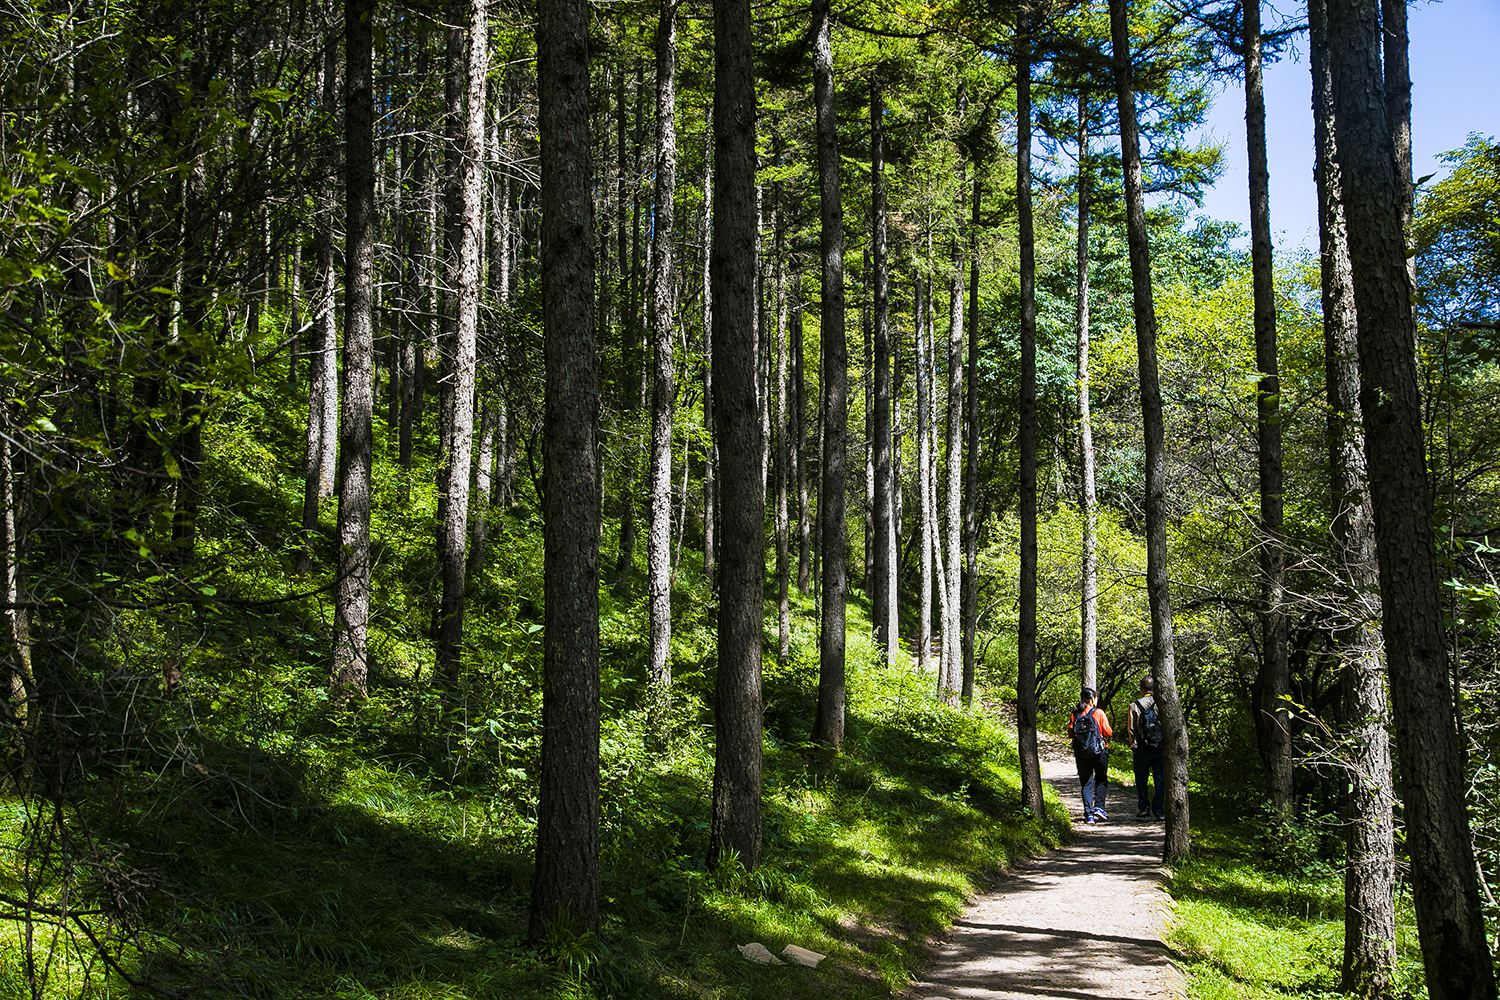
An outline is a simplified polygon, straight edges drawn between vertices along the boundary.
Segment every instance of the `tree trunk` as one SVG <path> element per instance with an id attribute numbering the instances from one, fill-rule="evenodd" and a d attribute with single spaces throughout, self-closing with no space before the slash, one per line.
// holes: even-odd
<path id="1" fill-rule="evenodd" d="M 892 457 L 891 382 L 891 351 L 889 317 L 886 192 L 883 164 L 883 95 L 878 81 L 871 86 L 871 142 L 873 307 L 874 485 L 874 561 L 871 609 L 877 644 L 884 649 L 887 664 L 893 663 L 899 646 L 899 627 L 896 616 L 896 537 L 893 518 L 894 488 Z"/>
<path id="2" fill-rule="evenodd" d="M 1402 193 L 1380 71 L 1380 30 L 1376 0 L 1334 0 L 1327 5 L 1338 155 L 1356 304 L 1362 411 L 1378 549 L 1385 647 L 1389 665 L 1405 805 L 1406 837 L 1428 990 L 1434 1000 L 1494 997 L 1495 985 L 1479 904 L 1475 863 L 1465 807 L 1464 782 L 1452 703 L 1447 690 L 1448 669 L 1422 432 L 1422 410 L 1413 350 L 1414 335 L 1401 220 Z"/>
<path id="3" fill-rule="evenodd" d="M 703 503 L 704 538 L 703 549 L 703 572 L 711 589 L 715 589 L 715 560 L 717 549 L 717 496 L 715 479 L 717 463 L 716 432 L 713 407 L 712 352 L 712 305 L 711 246 L 713 238 L 711 227 L 713 148 L 713 109 L 710 105 L 705 131 L 704 164 L 702 178 L 703 200 L 700 228 L 704 248 L 701 278 L 701 319 L 704 354 L 702 370 L 703 389 L 702 420 L 706 440 L 704 448 Z"/>
<path id="4" fill-rule="evenodd" d="M 474 464 L 474 480 L 472 496 L 474 507 L 470 529 L 467 572 L 471 576 L 482 571 L 488 556 L 488 519 L 487 509 L 492 500 L 495 466 L 496 442 L 500 405 L 495 398 L 485 398 L 480 405 L 480 428 L 478 436 L 478 450 Z"/>
<path id="5" fill-rule="evenodd" d="M 338 518 L 338 574 L 335 595 L 335 635 L 331 675 L 335 698 L 363 697 L 366 693 L 368 624 L 371 582 L 370 539 L 374 387 L 373 263 L 377 220 L 374 193 L 372 30 L 374 0 L 351 0 L 345 6 L 346 86 L 345 115 L 346 227 L 343 400 Z"/>
<path id="6" fill-rule="evenodd" d="M 966 707 L 972 704 L 976 673 L 975 644 L 977 625 L 978 581 L 977 550 L 978 521 L 977 512 L 978 468 L 980 449 L 978 395 L 979 275 L 978 237 L 982 194 L 981 182 L 977 166 L 973 185 L 970 230 L 969 312 L 967 394 L 968 426 L 968 449 L 966 459 L 964 505 L 964 527 L 965 569 L 963 585 L 963 670 L 961 696 Z"/>
<path id="7" fill-rule="evenodd" d="M 931 390 L 927 358 L 931 337 L 932 311 L 930 301 L 930 283 L 918 276 L 914 296 L 914 307 L 917 314 L 914 326 L 915 407 L 916 411 L 917 461 L 915 483 L 918 494 L 918 518 L 919 610 L 917 636 L 918 670 L 925 675 L 931 668 L 931 644 L 933 580 L 932 571 L 935 537 L 935 513 L 932 509 L 930 484 L 933 474 L 933 459 L 930 446 L 929 399 Z M 939 683 L 939 695 L 944 694 Z"/>
<path id="8" fill-rule="evenodd" d="M 812 518 L 810 512 L 806 434 L 806 396 L 804 370 L 803 305 L 799 289 L 790 322 L 791 358 L 793 381 L 793 416 L 790 430 L 793 436 L 798 500 L 798 589 L 805 594 L 809 592 L 811 526 Z"/>
<path id="9" fill-rule="evenodd" d="M 845 699 L 846 487 L 847 366 L 843 253 L 844 241 L 834 87 L 830 0 L 815 0 L 812 6 L 814 94 L 817 122 L 817 142 L 820 206 L 822 386 L 823 390 L 823 441 L 819 507 L 821 554 L 821 611 L 818 710 L 811 738 L 837 750 L 844 736 Z"/>
<path id="10" fill-rule="evenodd" d="M 436 643 L 436 674 L 445 686 L 456 686 L 460 673 L 466 584 L 468 528 L 476 383 L 476 352 L 481 282 L 480 265 L 483 225 L 483 155 L 485 140 L 485 86 L 489 60 L 487 0 L 464 0 L 449 13 L 466 26 L 458 38 L 459 59 L 468 56 L 461 73 L 465 97 L 451 112 L 462 117 L 461 145 L 457 151 L 458 177 L 454 179 L 449 210 L 453 249 L 447 283 L 455 310 L 449 374 L 446 462 L 440 476 L 441 499 L 438 561 L 442 588 Z"/>
<path id="11" fill-rule="evenodd" d="M 388 171 L 382 174 L 382 185 L 388 192 L 390 232 L 389 245 L 392 249 L 385 262 L 385 272 L 382 279 L 390 288 L 384 320 L 384 362 L 387 380 L 386 409 L 386 432 L 399 433 L 402 393 L 402 350 L 405 315 L 409 307 L 404 280 L 405 266 L 399 255 L 399 248 L 404 247 L 411 216 L 408 205 L 404 176 L 410 149 L 410 138 L 404 136 L 387 142 L 390 148 L 389 156 L 377 151 L 377 161 L 389 163 Z M 387 95 L 394 105 L 408 104 L 409 96 L 403 88 Z M 405 59 L 393 57 L 391 69 L 404 73 L 409 70 Z"/>
<path id="12" fill-rule="evenodd" d="M 1243 0 L 1243 35 L 1256 359 L 1260 376 L 1257 389 L 1257 443 L 1260 492 L 1261 656 L 1260 700 L 1257 728 L 1260 733 L 1272 804 L 1281 814 L 1292 814 L 1294 766 L 1292 755 L 1289 709 L 1285 701 L 1290 689 L 1286 618 L 1282 607 L 1285 593 L 1282 446 L 1273 254 L 1269 213 L 1269 179 L 1266 148 L 1266 126 L 1261 61 L 1260 0 Z"/>
<path id="13" fill-rule="evenodd" d="M 955 231 L 950 248 L 952 266 L 947 353 L 946 440 L 946 493 L 944 506 L 947 527 L 942 620 L 942 644 L 941 667 L 945 697 L 956 705 L 962 686 L 961 624 L 960 620 L 962 567 L 963 391 L 964 309 L 965 280 L 962 235 Z M 964 197 L 967 187 L 965 168 L 961 159 L 955 198 L 954 213 L 961 221 Z M 966 110 L 966 102 L 960 88 L 958 113 L 961 120 Z"/>
<path id="14" fill-rule="evenodd" d="M 634 378 L 636 390 L 629 394 L 621 409 L 627 437 L 620 490 L 620 522 L 613 594 L 623 601 L 630 593 L 637 530 L 635 504 L 637 467 L 636 450 L 627 440 L 634 428 L 634 416 L 644 409 L 645 384 L 645 360 L 641 356 L 640 304 L 640 234 L 641 194 L 640 190 L 641 130 L 644 114 L 644 91 L 641 62 L 636 60 L 636 104 L 633 164 L 628 163 L 625 130 L 625 95 L 622 71 L 618 94 L 617 123 L 620 208 L 619 262 L 622 285 L 621 346 L 622 382 L 628 386 Z M 627 229 L 627 214 L 632 218 Z"/>
<path id="15" fill-rule="evenodd" d="M 873 371 L 872 345 L 873 335 L 873 295 L 867 293 L 861 296 L 860 310 L 861 316 L 862 376 L 859 389 L 863 405 L 862 436 L 862 453 L 864 469 L 864 492 L 861 505 L 862 539 L 863 543 L 860 588 L 867 598 L 872 597 L 874 574 L 874 496 L 875 492 L 873 428 L 874 424 Z M 863 282 L 870 283 L 873 272 L 868 243 L 862 253 L 861 274 Z M 870 619 L 874 622 L 874 605 L 872 600 Z"/>
<path id="16" fill-rule="evenodd" d="M 781 182 L 773 185 L 773 219 L 775 248 L 776 298 L 775 368 L 773 377 L 775 397 L 773 428 L 776 451 L 774 459 L 776 578 L 778 601 L 778 664 L 784 666 L 790 657 L 790 559 L 789 464 L 791 453 L 786 435 L 790 424 L 788 417 L 788 295 L 784 263 L 785 244 L 781 206 Z"/>
<path id="17" fill-rule="evenodd" d="M 290 238 L 292 245 L 291 258 L 287 265 L 286 294 L 287 326 L 290 332 L 288 354 L 287 388 L 294 393 L 299 383 L 299 360 L 301 356 L 302 332 L 302 278 L 301 274 L 302 240 L 300 231 L 294 231 Z"/>
<path id="18" fill-rule="evenodd" d="M 182 325 L 187 332 L 185 355 L 181 363 L 180 417 L 182 425 L 176 444 L 179 471 L 176 508 L 173 519 L 172 539 L 184 557 L 191 557 L 195 546 L 202 459 L 202 426 L 205 415 L 201 385 L 204 378 L 201 353 L 197 346 L 205 337 L 210 291 L 207 287 L 207 260 L 213 252 L 209 243 L 207 169 L 205 154 L 200 150 L 194 153 L 184 184 L 184 269 L 181 293 Z M 206 69 L 200 57 L 194 59 L 192 72 L 194 92 L 207 94 Z M 195 148 L 201 143 L 195 126 L 191 142 Z"/>
<path id="19" fill-rule="evenodd" d="M 765 261 L 760 255 L 760 234 L 764 231 L 763 186 L 758 184 L 756 190 L 757 266 L 754 295 L 756 306 L 753 314 L 755 339 L 757 344 L 757 411 L 761 426 L 761 473 L 763 495 L 768 491 L 771 452 L 770 375 L 772 351 L 765 346 L 771 340 L 766 335 L 767 327 L 765 313 L 767 297 L 765 293 Z"/>
<path id="20" fill-rule="evenodd" d="M 1091 166 L 1089 162 L 1088 97 L 1086 90 L 1080 90 L 1078 100 L 1078 170 L 1075 323 L 1077 350 L 1076 365 L 1080 460 L 1080 511 L 1083 529 L 1081 565 L 1081 685 L 1097 690 L 1097 504 L 1095 486 L 1095 460 L 1090 407 L 1090 301 L 1089 246 Z"/>
<path id="21" fill-rule="evenodd" d="M 1164 732 L 1166 803 L 1166 832 L 1163 859 L 1169 863 L 1187 854 L 1190 848 L 1188 784 L 1188 735 L 1175 682 L 1175 649 L 1167 564 L 1164 426 L 1156 349 L 1157 332 L 1136 113 L 1134 76 L 1128 39 L 1126 0 L 1110 0 L 1112 52 L 1121 134 L 1129 252 L 1132 280 L 1134 322 L 1136 331 L 1145 454 L 1145 504 L 1147 559 L 1147 592 L 1152 622 L 1151 664 Z"/>
<path id="22" fill-rule="evenodd" d="M 900 404 L 904 385 L 905 367 L 900 332 L 898 327 L 891 335 L 891 485 L 892 549 L 889 600 L 890 642 L 893 652 L 900 649 L 899 615 L 900 611 L 900 572 L 901 568 L 904 507 L 902 444 L 905 434 L 905 425 Z"/>
<path id="23" fill-rule="evenodd" d="M 717 629 L 718 665 L 715 694 L 715 765 L 710 830 L 710 865 L 734 855 L 745 869 L 755 869 L 760 861 L 762 728 L 761 659 L 764 558 L 764 497 L 760 472 L 760 431 L 756 395 L 756 345 L 753 338 L 755 260 L 755 87 L 751 59 L 751 6 L 749 0 L 714 0 L 715 91 L 714 124 L 716 178 L 712 262 L 714 413 L 721 468 L 720 606 Z"/>
<path id="24" fill-rule="evenodd" d="M 22 570 L 23 544 L 27 529 L 25 511 L 31 506 L 23 500 L 28 486 L 17 481 L 16 466 L 19 461 L 19 448 L 14 454 L 10 441 L 0 441 L 0 588 L 0 598 L 7 606 L 0 610 L 0 642 L 4 643 L 0 656 L 0 705 L 9 730 L 4 749 L 8 757 L 23 751 L 21 730 L 29 714 L 31 694 L 34 690 L 28 610 L 22 606 L 26 593 Z"/>
<path id="25" fill-rule="evenodd" d="M 657 710 L 665 709 L 670 698 L 671 678 L 670 650 L 671 630 L 671 470 L 674 410 L 676 393 L 674 347 L 676 298 L 674 250 L 677 139 L 675 127 L 675 49 L 678 0 L 662 0 L 656 41 L 657 125 L 655 160 L 655 218 L 652 230 L 652 327 L 654 369 L 650 465 L 650 516 L 648 542 L 649 678 Z"/>
<path id="26" fill-rule="evenodd" d="M 1342 599 L 1333 641 L 1340 657 L 1343 710 L 1351 751 L 1346 810 L 1345 930 L 1342 989 L 1357 998 L 1387 996 L 1394 971 L 1395 915 L 1394 805 L 1383 650 L 1377 624 L 1380 614 L 1374 528 L 1360 418 L 1358 362 L 1353 283 L 1341 200 L 1324 0 L 1311 0 L 1308 7 L 1319 214 L 1330 472 L 1331 521 Z"/>
<path id="27" fill-rule="evenodd" d="M 1400 201 L 1403 235 L 1408 247 L 1414 209 L 1414 194 L 1412 178 L 1411 119 L 1411 81 L 1408 51 L 1407 0 L 1381 0 L 1380 10 L 1383 74 L 1388 119 L 1391 131 Z M 1414 287 L 1416 279 L 1416 258 L 1413 254 L 1406 257 L 1408 276 Z"/>
<path id="28" fill-rule="evenodd" d="M 510 180 L 509 175 L 512 153 L 510 128 L 500 128 L 500 119 L 509 112 L 509 85 L 497 88 L 505 97 L 496 99 L 491 134 L 494 165 L 490 178 L 490 240 L 492 248 L 488 264 L 488 286 L 499 315 L 494 325 L 497 341 L 492 362 L 491 386 L 488 404 L 493 413 L 494 427 L 490 438 L 494 472 L 488 493 L 482 494 L 495 507 L 503 508 L 509 505 L 513 488 L 514 458 L 510 432 L 509 354 L 509 335 L 510 280 L 513 269 Z M 489 513 L 480 510 L 477 524 L 488 526 Z"/>
<path id="29" fill-rule="evenodd" d="M 398 461 L 401 470 L 397 498 L 403 507 L 409 503 L 414 434 L 417 428 L 421 391 L 421 347 L 426 321 L 416 315 L 405 315 L 401 324 L 400 360 L 402 391 L 398 430 Z M 426 142 L 419 130 L 412 138 L 411 171 L 412 208 L 406 213 L 404 258 L 405 278 L 405 300 L 409 311 L 423 311 L 425 294 L 418 262 L 423 258 L 426 244 L 425 213 L 417 210 L 419 201 L 424 197 L 428 184 L 428 154 Z M 426 69 L 425 32 L 418 32 L 417 78 L 423 78 Z"/>
<path id="30" fill-rule="evenodd" d="M 597 927 L 599 896 L 599 615 L 598 596 L 600 511 L 595 452 L 599 420 L 594 323 L 594 232 L 589 124 L 589 6 L 584 0 L 543 0 L 539 5 L 537 66 L 541 146 L 540 172 L 542 204 L 541 275 L 545 362 L 544 531 L 545 561 L 542 738 L 535 864 L 528 935 L 538 942 L 554 922 Z"/>
<path id="31" fill-rule="evenodd" d="M 452 463 L 454 394 L 457 387 L 458 290 L 455 281 L 464 227 L 461 199 L 462 148 L 465 144 L 464 83 L 464 0 L 448 0 L 445 11 L 444 90 L 441 191 L 442 213 L 440 272 L 435 274 L 438 323 L 437 350 L 438 457 L 436 546 L 440 568 L 449 545 L 444 538 L 449 526 L 447 514 L 448 494 L 444 481 L 445 471 Z M 443 616 L 440 609 L 435 620 L 434 634 L 441 637 Z"/>
<path id="32" fill-rule="evenodd" d="M 296 562 L 299 572 L 311 572 L 315 539 L 320 523 L 319 510 L 321 497 L 332 497 L 335 483 L 339 416 L 335 326 L 336 278 L 334 271 L 333 220 L 335 209 L 332 175 L 336 167 L 336 153 L 331 153 L 323 165 L 325 178 L 315 197 L 314 239 L 316 251 L 316 283 L 309 349 L 309 404 L 304 457 L 304 494 L 302 516 L 303 543 Z M 325 107 L 333 108 L 337 99 L 337 50 L 331 28 L 315 87 L 320 93 Z"/>
<path id="33" fill-rule="evenodd" d="M 931 308 L 935 305 L 934 283 L 929 282 L 929 318 L 927 326 L 927 341 L 924 353 L 926 366 L 927 446 L 929 469 L 925 481 L 928 494 L 927 505 L 930 516 L 929 536 L 931 540 L 932 581 L 936 599 L 940 640 L 944 624 L 951 616 L 946 580 L 942 525 L 939 500 L 938 423 L 936 359 L 937 348 L 935 316 Z M 936 668 L 938 697 L 946 704 L 958 706 L 959 680 L 956 673 L 951 673 L 949 665 L 940 659 Z"/>
<path id="34" fill-rule="evenodd" d="M 1020 760 L 1022 805 L 1039 818 L 1044 812 L 1038 751 L 1036 673 L 1038 552 L 1036 516 L 1036 343 L 1035 261 L 1030 168 L 1031 121 L 1031 32 L 1029 11 L 1020 7 L 1016 32 L 1017 54 L 1017 202 L 1021 308 L 1020 325 L 1021 374 L 1019 410 L 1020 480 L 1019 488 L 1020 550 L 1017 705 L 1017 738 Z"/>

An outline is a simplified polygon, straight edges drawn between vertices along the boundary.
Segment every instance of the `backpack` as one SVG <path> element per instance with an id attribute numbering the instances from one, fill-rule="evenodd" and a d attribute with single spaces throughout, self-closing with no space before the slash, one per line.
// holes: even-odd
<path id="1" fill-rule="evenodd" d="M 1097 755 L 1104 752 L 1104 742 L 1094 713 L 1098 709 L 1091 709 L 1085 714 L 1074 713 L 1071 729 L 1073 747 L 1076 754 L 1087 753 Z"/>
<path id="2" fill-rule="evenodd" d="M 1138 700 L 1140 730 L 1137 739 L 1139 745 L 1154 748 L 1162 747 L 1163 735 L 1158 712 L 1153 698 L 1152 705 L 1146 706 Z"/>

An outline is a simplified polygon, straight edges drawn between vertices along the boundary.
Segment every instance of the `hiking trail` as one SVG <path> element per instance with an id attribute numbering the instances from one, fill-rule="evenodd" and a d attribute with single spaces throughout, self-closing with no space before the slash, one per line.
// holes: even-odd
<path id="1" fill-rule="evenodd" d="M 1025 1000 L 1042 997 L 1084 1000 L 1166 1000 L 1185 996 L 1182 976 L 1170 962 L 1163 936 L 1170 899 L 1164 890 L 1165 875 L 1160 865 L 1164 828 L 1160 821 L 1138 818 L 1129 749 L 1118 738 L 1112 748 L 1107 822 L 1084 824 L 1076 769 L 1067 746 L 1042 736 L 1041 773 L 1068 806 L 1074 823 L 1073 843 L 1016 865 L 993 889 L 970 904 L 915 985 L 902 995 L 908 1000 Z"/>

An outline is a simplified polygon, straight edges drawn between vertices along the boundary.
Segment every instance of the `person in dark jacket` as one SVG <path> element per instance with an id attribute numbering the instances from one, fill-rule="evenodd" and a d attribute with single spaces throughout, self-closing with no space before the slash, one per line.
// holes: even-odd
<path id="1" fill-rule="evenodd" d="M 1127 715 L 1126 736 L 1132 751 L 1132 758 L 1138 801 L 1138 818 L 1153 816 L 1157 819 L 1164 819 L 1164 762 L 1162 732 L 1157 706 L 1154 699 L 1154 678 L 1148 675 L 1140 680 L 1138 699 L 1132 702 Z M 1154 795 L 1148 802 L 1148 779 L 1153 783 Z"/>

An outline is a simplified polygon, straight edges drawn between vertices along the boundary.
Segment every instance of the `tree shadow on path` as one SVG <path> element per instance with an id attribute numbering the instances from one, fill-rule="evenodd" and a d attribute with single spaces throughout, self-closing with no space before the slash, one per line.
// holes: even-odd
<path id="1" fill-rule="evenodd" d="M 1077 781 L 1071 760 L 1055 748 L 1044 748 L 1044 775 L 1073 813 L 1075 825 L 1071 844 L 1020 865 L 989 894 L 974 901 L 917 985 L 905 994 L 908 1000 L 988 1000 L 1054 997 L 1063 1000 L 1141 1000 L 1182 995 L 1182 986 L 1163 938 L 1167 897 L 1163 891 L 1166 876 L 1160 866 L 1163 831 L 1159 821 L 1135 819 L 1134 784 L 1113 785 L 1111 798 L 1130 817 L 1087 826 L 1082 824 Z"/>

